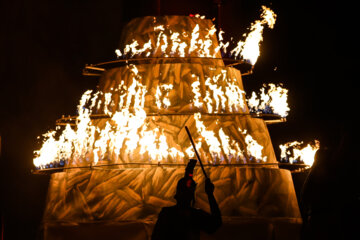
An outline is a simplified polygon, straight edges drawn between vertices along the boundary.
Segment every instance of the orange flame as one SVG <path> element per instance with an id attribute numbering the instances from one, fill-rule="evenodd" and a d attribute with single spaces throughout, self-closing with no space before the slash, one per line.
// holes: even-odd
<path id="1" fill-rule="evenodd" d="M 78 106 L 79 115 L 76 121 L 76 126 L 73 130 L 70 125 L 66 125 L 64 131 L 58 128 L 44 135 L 44 143 L 40 150 L 35 151 L 34 165 L 41 168 L 50 163 L 68 159 L 76 159 L 79 163 L 97 164 L 110 156 L 116 160 L 121 151 L 125 151 L 130 157 L 137 150 L 142 158 L 151 161 L 162 161 L 170 157 L 176 161 L 183 161 L 184 155 L 180 147 L 170 147 L 163 129 L 150 125 L 144 108 L 145 102 L 146 87 L 141 84 L 142 76 L 134 65 L 131 65 L 132 81 L 129 86 L 125 86 L 122 80 L 116 90 L 120 93 L 119 100 L 119 107 L 115 111 L 112 94 L 99 92 L 86 91 L 83 95 Z M 229 112 L 242 112 L 246 110 L 244 93 L 235 83 L 235 79 L 229 78 L 225 70 L 211 76 L 205 76 L 207 87 L 204 94 L 200 89 L 200 76 L 193 74 L 194 81 L 192 85 L 193 95 L 192 104 L 198 108 L 206 107 L 208 113 Z M 244 153 L 258 161 L 266 160 L 261 155 L 262 147 L 250 135 L 242 131 L 245 137 L 246 149 L 241 149 L 238 143 L 230 139 L 221 127 L 218 135 L 206 128 L 201 119 L 201 114 L 197 112 L 194 116 L 196 128 L 201 137 L 196 144 L 200 147 L 202 143 L 208 145 L 212 162 L 233 162 L 244 158 Z M 172 105 L 168 95 L 173 86 L 169 84 L 159 84 L 155 94 L 155 102 L 159 109 Z M 95 126 L 90 117 L 93 111 L 101 107 L 110 118 L 103 127 Z M 190 145 L 185 155 L 192 154 Z M 100 102 L 100 96 L 103 96 L 104 101 Z M 58 139 L 54 135 L 59 135 Z"/>
<path id="2" fill-rule="evenodd" d="M 293 163 L 295 160 L 299 160 L 303 162 L 307 165 L 311 167 L 314 161 L 314 157 L 316 152 L 320 147 L 320 143 L 317 139 L 316 141 L 315 139 L 314 144 L 308 144 L 304 147 L 302 147 L 303 143 L 303 142 L 294 141 L 279 145 L 279 147 L 281 151 L 281 159 L 288 159 L 289 163 Z"/>
<path id="3" fill-rule="evenodd" d="M 173 147 L 169 148 L 165 132 L 161 128 L 150 126 L 144 107 L 147 90 L 145 86 L 141 84 L 142 77 L 135 65 L 129 65 L 132 72 L 132 82 L 127 87 L 122 80 L 115 90 L 119 93 L 118 104 L 118 109 L 114 109 L 115 104 L 111 93 L 86 91 L 81 98 L 78 108 L 78 116 L 76 120 L 76 125 L 73 130 L 68 123 L 62 131 L 58 128 L 44 135 L 44 141 L 40 150 L 35 151 L 34 165 L 41 168 L 50 163 L 68 159 L 74 159 L 81 163 L 98 163 L 107 158 L 112 157 L 116 158 L 123 151 L 130 156 L 135 152 L 140 153 L 141 157 L 150 161 L 160 161 L 170 157 L 179 161 L 183 161 L 184 153 L 181 152 L 181 148 Z M 191 32 L 191 36 L 186 33 L 171 32 L 162 25 L 154 26 L 154 31 L 158 33 L 155 44 L 150 40 L 141 46 L 135 39 L 121 51 L 117 48 L 115 52 L 118 57 L 133 57 L 143 54 L 148 57 L 160 50 L 164 57 L 177 56 L 183 57 L 187 56 L 214 57 L 222 50 L 226 53 L 229 43 L 223 44 L 222 39 L 223 30 L 218 33 L 220 42 L 219 47 L 212 49 L 212 37 L 216 32 L 215 26 L 206 30 L 207 34 L 200 38 L 198 24 Z M 237 80 L 228 76 L 225 70 L 209 76 L 203 76 L 191 75 L 195 80 L 191 86 L 193 97 L 191 101 L 192 105 L 202 111 L 210 113 L 238 112 L 242 113 L 247 111 L 245 93 L 237 84 Z M 244 131 L 246 149 L 241 149 L 238 143 L 229 138 L 221 127 L 218 134 L 208 130 L 202 122 L 200 112 L 194 115 L 196 128 L 200 136 L 196 144 L 200 148 L 204 139 L 214 161 L 237 161 L 245 155 L 252 157 L 258 161 L 266 160 L 262 155 L 262 147 L 248 134 Z M 272 29 L 276 15 L 269 9 L 263 7 L 262 19 L 258 28 L 253 26 L 245 42 L 241 45 L 241 49 L 232 52 L 241 55 L 245 60 L 249 51 L 247 46 L 258 45 L 262 37 L 258 37 L 266 23 Z M 155 103 L 158 109 L 167 108 L 171 106 L 169 94 L 173 87 L 172 84 L 159 84 L 156 89 L 154 95 Z M 93 110 L 101 110 L 111 118 L 101 127 L 94 125 L 90 117 Z M 185 152 L 188 156 L 192 153 L 190 145 Z M 191 37 L 189 45 L 183 39 Z M 200 89 L 200 77 L 204 86 Z M 251 63 L 255 63 L 256 59 L 251 57 Z M 251 43 L 251 39 L 256 39 L 257 43 Z M 204 16 L 194 16 L 203 19 Z"/>
<path id="4" fill-rule="evenodd" d="M 287 100 L 288 94 L 288 90 L 280 86 L 276 86 L 276 85 L 271 83 L 267 85 L 264 84 L 264 87 L 260 89 L 260 96 L 259 98 L 254 91 L 251 96 L 247 101 L 249 108 L 253 111 L 257 113 L 261 112 L 266 113 L 271 113 L 276 114 L 282 117 L 286 117 L 290 109 L 288 106 Z M 265 93 L 265 88 L 268 88 L 267 93 Z"/>

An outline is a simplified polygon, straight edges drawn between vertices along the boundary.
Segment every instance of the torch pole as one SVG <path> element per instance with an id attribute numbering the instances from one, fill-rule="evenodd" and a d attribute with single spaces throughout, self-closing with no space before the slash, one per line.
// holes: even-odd
<path id="1" fill-rule="evenodd" d="M 206 179 L 208 178 L 203 165 L 200 157 L 198 153 L 195 145 L 189 130 L 187 126 L 185 126 L 185 129 L 189 137 L 190 141 L 192 145 L 198 160 L 200 164 L 202 170 Z"/>

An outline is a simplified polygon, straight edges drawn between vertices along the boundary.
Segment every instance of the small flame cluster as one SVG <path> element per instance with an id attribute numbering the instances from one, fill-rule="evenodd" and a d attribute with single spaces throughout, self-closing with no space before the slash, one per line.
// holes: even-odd
<path id="1" fill-rule="evenodd" d="M 218 34 L 219 45 L 213 50 L 211 47 L 213 43 L 211 39 L 216 33 L 217 30 L 214 25 L 210 28 L 204 38 L 199 38 L 199 26 L 197 23 L 191 32 L 191 36 L 186 32 L 174 32 L 164 27 L 164 25 L 159 25 L 154 27 L 154 31 L 158 33 L 155 42 L 150 39 L 141 46 L 135 39 L 131 43 L 126 45 L 123 50 L 117 49 L 115 51 L 117 57 L 132 58 L 136 56 L 143 56 L 147 57 L 154 56 L 159 52 L 161 52 L 163 57 L 186 57 L 190 56 L 214 58 L 222 52 L 226 54 L 228 52 L 232 58 L 238 59 L 240 58 L 249 62 L 253 65 L 255 64 L 260 54 L 259 44 L 263 39 L 262 37 L 264 26 L 267 26 L 272 29 L 276 21 L 276 14 L 269 8 L 262 6 L 261 20 L 257 20 L 251 24 L 250 33 L 244 34 L 245 40 L 236 42 L 236 47 L 230 50 L 228 49 L 230 42 L 223 43 L 223 37 L 224 31 L 220 30 Z M 204 17 L 197 14 L 195 17 L 203 19 Z M 190 44 L 186 40 L 190 38 Z"/>
<path id="2" fill-rule="evenodd" d="M 288 106 L 287 100 L 288 94 L 288 90 L 284 88 L 280 85 L 281 86 L 277 86 L 271 83 L 263 86 L 260 90 L 260 96 L 253 91 L 251 97 L 247 99 L 247 101 L 250 111 L 253 113 L 276 114 L 282 117 L 286 117 L 290 109 Z"/>
<path id="3" fill-rule="evenodd" d="M 315 140 L 314 143 L 309 143 L 305 146 L 304 147 L 304 142 L 300 142 L 296 141 L 286 143 L 279 146 L 279 147 L 281 151 L 281 158 L 280 162 L 295 163 L 303 163 L 311 167 L 314 161 L 314 157 L 316 152 L 320 147 L 320 142 L 317 140 Z"/>

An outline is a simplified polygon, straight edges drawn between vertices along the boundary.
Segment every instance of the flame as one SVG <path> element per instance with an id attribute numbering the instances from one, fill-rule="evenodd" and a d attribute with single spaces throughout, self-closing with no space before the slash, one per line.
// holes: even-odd
<path id="1" fill-rule="evenodd" d="M 265 7 L 267 6 L 262 6 L 263 12 L 261 13 L 262 21 L 260 21 L 264 24 L 267 24 L 270 29 L 273 29 L 275 24 L 277 15 L 269 8 Z"/>
<path id="2" fill-rule="evenodd" d="M 205 95 L 206 96 L 201 96 L 206 106 L 209 113 L 216 113 L 229 111 L 232 112 L 246 112 L 245 92 L 239 88 L 236 82 L 236 79 L 227 76 L 227 72 L 224 70 L 218 74 L 211 77 L 206 77 L 205 84 L 207 89 Z M 200 99 L 197 94 L 195 99 Z"/>
<path id="3" fill-rule="evenodd" d="M 271 30 L 274 26 L 276 19 L 276 14 L 270 9 L 262 5 L 262 11 L 261 16 L 262 20 L 258 20 L 251 24 L 250 28 L 251 32 L 246 36 L 245 42 L 239 41 L 236 47 L 229 52 L 237 59 L 240 55 L 243 59 L 248 60 L 253 65 L 255 64 L 260 54 L 260 48 L 259 50 L 260 43 L 263 39 L 262 35 L 263 33 L 264 25 L 267 25 Z"/>
<path id="4" fill-rule="evenodd" d="M 192 146 L 189 146 L 185 151 L 187 156 L 189 156 L 189 158 L 194 158 L 195 156 L 195 152 Z M 201 139 L 198 139 L 200 140 L 196 143 L 195 144 L 195 145 L 197 149 L 201 149 L 202 145 Z"/>
<path id="5" fill-rule="evenodd" d="M 197 80 L 193 82 L 191 86 L 192 86 L 192 90 L 194 94 L 194 103 L 193 103 L 195 107 L 200 108 L 204 105 L 203 104 L 201 101 L 201 95 L 199 85 L 200 87 L 199 77 L 197 77 Z M 194 74 L 192 74 L 192 77 L 194 78 L 197 76 Z"/>
<path id="6" fill-rule="evenodd" d="M 197 40 L 199 37 L 199 26 L 197 23 L 193 30 L 191 34 L 191 38 L 190 42 L 189 53 L 193 52 L 197 47 L 196 48 Z"/>
<path id="7" fill-rule="evenodd" d="M 276 86 L 276 85 L 271 83 L 267 85 L 260 89 L 260 99 L 254 91 L 249 99 L 247 99 L 248 105 L 252 112 L 259 113 L 259 112 L 276 114 L 282 117 L 286 117 L 290 109 L 288 106 L 287 100 L 288 94 L 288 90 L 280 86 Z M 268 88 L 267 93 L 265 93 L 265 88 Z"/>
<path id="8" fill-rule="evenodd" d="M 171 104 L 169 97 L 168 99 L 169 95 L 169 91 L 174 88 L 172 84 L 161 84 L 163 85 L 158 85 L 156 90 L 155 97 L 156 104 L 159 109 L 163 108 L 161 107 L 168 108 Z M 165 96 L 163 96 L 163 94 L 165 91 Z"/>
<path id="9" fill-rule="evenodd" d="M 244 135 L 245 135 L 246 150 L 247 153 L 250 158 L 249 160 L 254 160 L 257 162 L 259 162 L 266 161 L 267 157 L 265 156 L 264 158 L 262 155 L 263 146 L 260 145 L 251 135 L 247 133 L 247 130 L 242 130 L 241 128 L 237 129 Z"/>
<path id="10" fill-rule="evenodd" d="M 59 152 L 58 149 L 58 143 L 55 139 L 54 136 L 56 132 L 54 130 L 43 135 L 46 139 L 46 142 L 45 140 L 41 149 L 37 151 L 35 151 L 36 156 L 33 161 L 35 166 L 40 166 L 44 165 L 44 166 L 49 163 L 49 159 L 55 160 L 59 160 L 58 157 Z"/>
<path id="11" fill-rule="evenodd" d="M 117 56 L 117 58 L 121 57 L 122 55 L 121 51 L 119 49 L 115 49 L 115 53 Z"/>
<path id="12" fill-rule="evenodd" d="M 180 34 L 177 32 L 173 33 L 170 37 L 170 39 L 172 43 L 171 51 L 170 53 L 171 55 L 175 55 L 177 51 L 178 48 L 180 47 L 181 41 L 179 38 Z M 181 52 L 180 56 L 184 57 L 184 52 L 179 50 Z"/>
<path id="13" fill-rule="evenodd" d="M 218 80 L 222 76 L 218 75 L 212 78 L 208 77 L 205 83 L 208 86 L 209 90 L 208 89 L 209 95 L 208 93 L 205 102 L 206 100 L 208 107 L 211 103 L 211 105 L 215 104 L 215 110 L 213 111 L 209 109 L 209 112 L 212 113 L 212 112 L 217 113 L 220 111 L 224 111 L 225 109 L 225 103 L 227 99 L 226 98 L 224 93 L 221 88 L 221 85 L 218 84 Z M 209 96 L 211 95 L 212 97 L 210 98 Z"/>
<path id="14" fill-rule="evenodd" d="M 130 65 L 131 79 L 127 87 L 122 80 L 118 86 L 110 90 L 119 92 L 117 109 L 115 109 L 113 95 L 109 93 L 86 91 L 81 98 L 78 107 L 79 116 L 76 120 L 76 125 L 73 130 L 68 124 L 63 131 L 59 128 L 44 135 L 44 143 L 40 150 L 35 151 L 34 165 L 43 169 L 47 164 L 67 160 L 82 164 L 101 164 L 106 160 L 118 161 L 119 156 L 131 158 L 135 152 L 140 154 L 140 160 L 157 161 L 173 161 L 182 162 L 185 155 L 189 156 L 193 154 L 190 144 L 186 149 L 185 154 L 180 146 L 170 146 L 164 130 L 151 124 L 152 119 L 147 116 L 144 109 L 145 101 L 145 96 L 147 92 L 146 86 L 142 85 L 142 77 L 135 65 Z M 245 151 L 240 146 L 235 140 L 231 140 L 224 130 L 220 126 L 218 133 L 205 127 L 200 113 L 195 113 L 194 117 L 196 129 L 200 136 L 196 143 L 198 147 L 205 146 L 209 149 L 209 156 L 201 149 L 202 153 L 210 163 L 235 162 L 246 160 L 244 154 L 251 159 L 258 161 L 267 160 L 261 156 L 262 147 L 250 135 L 243 132 L 245 136 Z M 236 111 L 240 110 L 246 106 L 245 101 L 239 100 L 244 98 L 244 92 L 235 84 L 237 79 L 231 79 L 227 75 L 225 70 L 211 76 L 204 76 L 206 86 L 205 97 L 200 88 L 200 76 L 193 74 L 192 91 L 194 95 L 192 101 L 195 107 L 200 108 L 206 105 L 209 112 Z M 159 109 L 170 106 L 169 92 L 173 89 L 173 84 L 159 84 L 156 89 L 155 102 Z M 90 117 L 93 111 L 102 108 L 110 118 L 103 127 L 95 126 Z"/>
<path id="15" fill-rule="evenodd" d="M 164 159 L 167 159 L 170 154 L 173 158 L 179 157 L 183 158 L 184 154 L 173 147 L 170 150 L 166 140 L 166 136 L 162 133 L 160 131 L 158 128 L 156 128 L 152 130 L 147 130 L 147 125 L 145 125 L 141 135 L 139 142 L 140 147 L 141 145 L 140 154 L 144 154 L 147 153 L 150 157 L 150 161 L 153 160 L 159 161 L 159 162 Z"/>
<path id="16" fill-rule="evenodd" d="M 301 147 L 303 146 L 303 142 L 294 141 L 279 145 L 279 147 L 281 151 L 281 160 L 289 161 L 289 163 L 294 163 L 295 161 L 299 161 L 299 160 L 303 162 L 307 165 L 312 166 L 312 165 L 314 161 L 314 157 L 316 152 L 320 147 L 320 142 L 316 139 L 313 144 L 308 143 L 305 147 Z"/>
<path id="17" fill-rule="evenodd" d="M 204 14 L 202 17 L 200 14 L 195 14 L 195 16 L 196 18 L 205 19 L 205 18 Z"/>
<path id="18" fill-rule="evenodd" d="M 252 137 L 251 135 L 246 135 L 245 140 L 245 141 L 247 145 L 247 150 L 249 155 L 255 157 L 255 160 L 259 162 L 262 161 L 266 161 L 266 157 L 263 158 L 262 153 L 263 146 L 262 146 L 255 141 Z"/>
<path id="19" fill-rule="evenodd" d="M 209 147 L 210 154 L 211 154 L 213 159 L 215 160 L 219 158 L 221 153 L 221 149 L 220 147 L 221 145 L 217 137 L 216 137 L 214 132 L 212 131 L 207 130 L 205 126 L 201 120 L 201 114 L 199 113 L 195 113 L 194 116 L 196 123 L 196 127 L 199 134 L 201 134 L 201 136 L 203 136 L 206 142 Z"/>
<path id="20" fill-rule="evenodd" d="M 230 43 L 228 42 L 224 44 L 223 41 L 223 36 L 222 36 L 225 32 L 222 30 L 220 30 L 218 34 L 219 46 L 216 47 L 215 50 L 216 53 L 220 51 L 221 49 L 225 54 L 227 51 L 227 47 L 228 47 Z M 215 55 L 214 56 L 215 58 Z"/>
<path id="21" fill-rule="evenodd" d="M 150 38 L 142 47 L 135 39 L 130 43 L 126 45 L 122 51 L 118 49 L 115 50 L 117 57 L 128 57 L 130 58 L 144 54 L 148 57 L 156 53 L 160 50 L 163 57 L 181 57 L 192 56 L 212 58 L 216 58 L 221 52 L 227 53 L 230 42 L 224 43 L 223 38 L 224 31 L 220 30 L 218 36 L 219 45 L 213 49 L 212 46 L 213 44 L 212 37 L 216 34 L 217 30 L 214 25 L 210 29 L 204 30 L 208 32 L 201 39 L 200 34 L 200 28 L 198 24 L 192 29 L 190 37 L 186 32 L 178 32 L 167 29 L 162 25 L 155 26 L 153 31 L 158 34 L 154 43 Z M 246 36 L 245 41 L 238 41 L 235 48 L 230 50 L 230 54 L 236 59 L 241 58 L 248 61 L 253 65 L 255 64 L 260 54 L 259 44 L 263 39 L 262 35 L 264 27 L 267 26 L 271 29 L 273 28 L 276 21 L 276 14 L 269 8 L 262 6 L 262 11 L 260 16 L 261 20 L 257 20 L 251 24 L 250 31 Z M 195 17 L 202 19 L 206 18 L 197 14 Z M 154 20 L 156 23 L 156 18 Z"/>
<path id="22" fill-rule="evenodd" d="M 236 85 L 235 82 L 232 82 L 226 86 L 225 89 L 225 93 L 227 97 L 228 103 L 228 104 L 230 111 L 237 112 L 241 111 L 245 112 L 246 110 L 246 104 L 244 99 L 245 93 L 244 91 L 239 88 L 240 87 Z"/>
<path id="23" fill-rule="evenodd" d="M 59 128 L 44 135 L 45 140 L 41 149 L 35 152 L 34 165 L 40 168 L 44 168 L 47 164 L 58 162 L 63 159 L 75 159 L 80 162 L 88 162 L 92 161 L 95 165 L 100 161 L 114 155 L 116 156 L 120 154 L 121 149 L 125 149 L 126 154 L 132 154 L 140 146 L 140 152 L 144 157 L 149 156 L 149 159 L 159 161 L 169 157 L 181 159 L 185 156 L 182 152 L 174 147 L 170 148 L 167 143 L 166 137 L 160 128 L 149 129 L 149 124 L 146 120 L 146 113 L 144 109 L 146 89 L 140 82 L 141 78 L 136 67 L 132 64 L 131 69 L 134 75 L 130 86 L 126 87 L 122 80 L 118 89 L 122 93 L 119 97 L 119 109 L 116 111 L 111 111 L 107 106 L 113 106 L 112 97 L 111 93 L 105 93 L 97 92 L 93 94 L 93 98 L 91 98 L 92 91 L 86 91 L 83 95 L 78 106 L 78 111 L 79 115 L 77 119 L 76 130 L 73 130 L 70 125 L 66 125 L 65 129 L 61 132 Z M 96 100 L 102 95 L 104 95 L 104 113 L 108 114 L 111 118 L 102 129 L 93 125 L 90 117 L 92 110 L 96 105 Z M 160 94 L 163 98 L 159 106 L 169 106 L 168 91 L 174 87 L 170 84 L 164 84 L 158 87 L 164 91 Z M 61 133 L 57 141 L 55 138 L 55 133 Z M 96 107 L 99 108 L 99 104 L 103 104 L 100 100 Z"/>
<path id="24" fill-rule="evenodd" d="M 72 161 L 72 164 L 100 164 L 104 161 L 111 160 L 118 161 L 122 158 L 132 158 L 133 154 L 140 154 L 140 160 L 156 161 L 182 161 L 185 155 L 190 156 L 194 154 L 191 146 L 187 147 L 184 154 L 180 146 L 174 146 L 168 142 L 166 131 L 152 123 L 156 119 L 149 118 L 144 109 L 147 88 L 142 83 L 142 77 L 135 65 L 129 65 L 133 79 L 126 85 L 123 80 L 108 93 L 86 91 L 81 98 L 78 107 L 78 115 L 74 129 L 69 124 L 63 129 L 58 128 L 43 135 L 44 141 L 41 149 L 34 151 L 34 165 L 42 169 L 51 163 L 57 163 L 61 161 Z M 153 28 L 157 35 L 154 39 L 155 43 L 150 39 L 141 46 L 135 39 L 122 50 L 115 49 L 116 57 L 133 57 L 142 55 L 148 57 L 160 51 L 164 57 L 178 56 L 183 57 L 189 56 L 210 57 L 215 58 L 221 51 L 226 52 L 230 42 L 223 43 L 223 31 L 218 32 L 219 46 L 214 49 L 212 40 L 216 33 L 216 28 L 213 26 L 200 36 L 200 30 L 199 25 L 195 25 L 190 34 L 172 31 L 159 24 Z M 226 70 L 219 71 L 215 70 L 207 76 L 191 75 L 195 79 L 191 85 L 193 97 L 191 101 L 192 105 L 200 110 L 209 113 L 247 112 L 245 93 L 238 85 L 236 79 L 228 76 Z M 199 149 L 203 146 L 209 149 L 208 155 L 201 149 L 202 154 L 207 156 L 209 162 L 218 163 L 239 161 L 246 158 L 264 162 L 267 158 L 262 156 L 263 147 L 256 142 L 252 136 L 243 131 L 245 142 L 241 148 L 238 142 L 231 140 L 228 134 L 216 123 L 218 131 L 206 129 L 202 119 L 201 113 L 195 113 L 194 118 L 196 130 L 200 136 L 197 140 L 196 145 Z M 258 46 L 259 42 L 249 44 L 251 36 L 256 35 L 258 40 L 264 24 L 273 27 L 276 17 L 271 10 L 263 7 L 262 19 L 258 28 L 253 27 L 238 53 L 246 59 L 248 46 Z M 171 106 L 170 92 L 173 88 L 173 84 L 159 84 L 151 92 L 157 109 L 163 109 Z M 92 112 L 102 110 L 110 119 L 102 126 L 95 125 L 91 119 Z M 269 99 L 284 99 L 285 93 L 277 93 L 270 90 Z M 119 97 L 115 100 L 111 92 L 117 92 Z M 250 62 L 255 63 L 254 58 Z M 203 19 L 202 15 L 197 17 Z M 274 105 L 282 105 L 278 103 Z"/>
<path id="25" fill-rule="evenodd" d="M 222 128 L 221 127 L 219 131 L 219 135 L 221 142 L 222 148 L 225 154 L 228 158 L 228 162 L 237 162 L 241 159 L 244 159 L 243 151 L 241 149 L 239 145 L 239 143 L 234 140 L 230 140 L 229 136 L 225 134 Z"/>

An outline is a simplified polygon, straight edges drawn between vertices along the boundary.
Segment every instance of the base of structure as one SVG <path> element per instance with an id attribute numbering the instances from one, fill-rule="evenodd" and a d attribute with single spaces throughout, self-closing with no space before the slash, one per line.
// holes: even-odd
<path id="1" fill-rule="evenodd" d="M 101 240 L 113 239 L 150 240 L 154 222 L 134 221 L 122 221 L 120 222 L 104 222 L 82 223 L 67 222 L 45 223 L 44 228 L 44 240 L 50 239 L 53 240 L 75 240 L 82 239 L 91 240 L 103 239 Z M 234 239 L 251 240 L 259 239 L 266 240 L 286 240 L 290 239 L 295 240 L 300 239 L 300 232 L 302 223 L 301 218 L 261 218 L 240 217 L 236 218 L 224 218 L 222 227 L 215 233 L 211 235 L 201 233 L 201 240 L 208 240 L 225 239 L 230 240 Z"/>
<path id="2" fill-rule="evenodd" d="M 185 168 L 169 168 L 155 167 L 153 168 L 113 169 L 72 171 L 53 174 L 50 183 L 47 202 L 44 217 L 44 222 L 63 222 L 126 221 L 155 221 L 162 207 L 172 206 L 176 204 L 174 197 L 178 180 L 184 176 Z M 216 187 L 214 193 L 223 217 L 301 218 L 290 171 L 284 169 L 228 166 L 206 167 L 208 175 Z M 207 196 L 204 190 L 205 177 L 200 168 L 195 168 L 194 177 L 197 183 L 195 207 L 210 212 Z"/>

